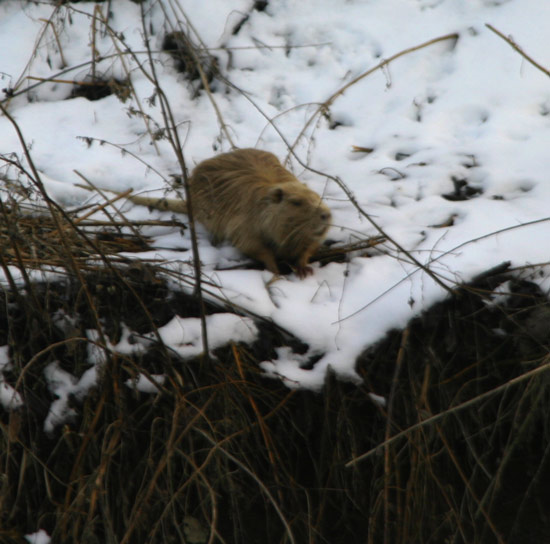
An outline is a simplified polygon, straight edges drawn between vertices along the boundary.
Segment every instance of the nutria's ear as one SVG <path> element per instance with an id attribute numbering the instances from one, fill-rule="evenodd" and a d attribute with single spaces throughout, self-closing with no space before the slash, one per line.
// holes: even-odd
<path id="1" fill-rule="evenodd" d="M 283 200 L 284 194 L 284 190 L 280 187 L 274 187 L 269 191 L 268 196 L 269 200 L 270 200 L 275 203 L 279 203 Z"/>

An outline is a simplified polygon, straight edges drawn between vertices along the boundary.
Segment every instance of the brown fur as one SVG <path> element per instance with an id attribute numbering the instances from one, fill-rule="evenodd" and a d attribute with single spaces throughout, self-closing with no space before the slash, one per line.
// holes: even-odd
<path id="1" fill-rule="evenodd" d="M 330 225 L 331 213 L 318 194 L 308 188 L 286 169 L 272 153 L 254 149 L 242 149 L 219 155 L 201 162 L 194 170 L 189 180 L 189 186 L 194 215 L 212 234 L 215 241 L 227 240 L 245 254 L 264 263 L 267 269 L 278 274 L 277 260 L 288 262 L 302 278 L 311 273 L 311 268 L 307 266 L 309 259 L 321 244 Z M 134 196 L 130 197 L 133 202 L 164 210 L 186 213 L 186 203 L 180 200 L 158 199 Z"/>

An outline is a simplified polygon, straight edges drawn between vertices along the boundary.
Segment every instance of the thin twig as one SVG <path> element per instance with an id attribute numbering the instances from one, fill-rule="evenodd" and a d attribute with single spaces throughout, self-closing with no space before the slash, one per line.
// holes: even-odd
<path id="1" fill-rule="evenodd" d="M 202 272 L 195 224 L 192 198 L 189 183 L 188 172 L 183 152 L 183 146 L 180 140 L 175 119 L 167 97 L 160 85 L 156 72 L 154 60 L 150 49 L 143 3 L 140 4 L 142 28 L 147 49 L 151 72 L 150 74 L 140 65 L 143 73 L 153 84 L 158 94 L 162 114 L 169 136 L 168 138 L 180 167 L 184 185 L 189 223 L 189 229 L 191 241 L 195 276 L 195 293 L 199 302 L 203 351 L 203 360 L 207 362 L 209 358 L 208 339 L 208 334 L 206 322 L 206 309 L 202 289 Z"/>
<path id="2" fill-rule="evenodd" d="M 506 36 L 489 23 L 486 23 L 486 27 L 503 39 L 505 41 L 515 50 L 522 56 L 530 63 L 545 74 L 550 77 L 550 71 L 542 66 L 531 57 L 525 53 L 521 47 L 513 40 L 511 36 Z"/>
<path id="3" fill-rule="evenodd" d="M 62 64 L 63 67 L 68 65 L 64 57 L 62 48 L 58 33 L 52 20 L 52 19 L 47 20 L 47 19 L 40 18 L 39 20 L 47 24 L 47 25 L 51 26 L 59 51 L 60 56 Z"/>
<path id="4" fill-rule="evenodd" d="M 75 218 L 74 223 L 76 225 L 80 224 L 84 220 L 116 202 L 121 199 L 125 198 L 132 193 L 132 189 L 125 190 L 126 191 L 116 195 L 112 198 L 107 200 L 80 217 Z"/>
<path id="5" fill-rule="evenodd" d="M 510 380 L 505 383 L 475 397 L 439 413 L 409 427 L 364 453 L 350 460 L 345 466 L 347 468 L 351 467 L 368 458 L 379 451 L 381 449 L 407 435 L 417 429 L 434 423 L 451 414 L 461 411 L 474 405 L 496 394 L 504 392 L 512 386 L 518 384 L 546 371 L 550 370 L 550 362 L 547 362 L 540 366 Z M 544 358 L 548 361 L 549 357 Z"/>
<path id="6" fill-rule="evenodd" d="M 235 143 L 233 141 L 229 132 L 228 126 L 225 121 L 214 97 L 207 78 L 198 55 L 189 39 L 188 50 L 192 57 L 196 68 L 200 76 L 201 82 L 205 90 L 218 119 L 221 131 L 222 131 L 229 143 L 232 149 L 236 149 Z M 177 6 L 185 20 L 188 27 L 200 42 L 204 49 L 206 49 L 197 30 L 193 25 L 185 12 L 178 2 Z M 181 28 L 181 23 L 178 23 L 180 28 L 179 30 L 186 36 L 185 29 Z M 161 4 L 163 11 L 165 11 L 165 7 Z"/>
<path id="7" fill-rule="evenodd" d="M 393 55 L 372 68 L 361 74 L 349 82 L 334 93 L 318 107 L 305 124 L 290 148 L 289 153 L 293 151 L 298 142 L 302 137 L 307 129 L 313 121 L 319 114 L 327 111 L 334 101 L 348 89 L 359 81 L 368 76 L 376 71 L 385 67 L 395 60 L 403 56 L 442 41 L 451 40 L 458 40 L 459 36 L 456 32 L 432 39 L 419 45 L 408 48 Z"/>
<path id="8" fill-rule="evenodd" d="M 261 481 L 259 477 L 237 458 L 225 449 L 205 432 L 201 429 L 197 427 L 192 428 L 199 433 L 205 438 L 214 446 L 215 450 L 218 450 L 250 476 L 257 484 L 267 497 L 278 515 L 286 531 L 287 536 L 291 544 L 297 544 L 289 524 L 271 493 L 265 484 Z"/>
<path id="9" fill-rule="evenodd" d="M 387 418 L 386 422 L 385 439 L 386 444 L 390 437 L 391 429 L 393 425 L 393 411 L 395 394 L 399 380 L 400 371 L 407 347 L 410 328 L 405 328 L 402 334 L 401 342 L 396 360 L 394 372 L 392 380 L 390 394 L 388 400 Z M 390 544 L 390 499 L 389 494 L 391 477 L 390 462 L 390 444 L 387 444 L 384 449 L 384 544 Z"/>
<path id="10" fill-rule="evenodd" d="M 93 13 L 99 13 L 100 20 L 108 32 L 112 42 L 119 55 L 119 59 L 127 78 L 127 82 L 133 96 L 138 109 L 142 117 L 148 132 L 151 137 L 151 142 L 158 156 L 161 154 L 159 149 L 150 124 L 151 119 L 146 114 L 142 107 L 142 103 L 132 82 L 132 78 L 130 77 L 131 71 L 126 62 L 126 60 L 119 45 L 120 44 L 127 48 L 122 36 L 111 28 L 101 10 L 97 10 Z M 133 59 L 137 61 L 136 57 L 132 56 Z M 140 67 L 142 66 L 138 63 L 137 63 Z"/>

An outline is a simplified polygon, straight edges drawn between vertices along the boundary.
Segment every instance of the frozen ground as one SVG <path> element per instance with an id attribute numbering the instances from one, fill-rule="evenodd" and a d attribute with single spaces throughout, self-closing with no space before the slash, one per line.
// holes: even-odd
<path id="1" fill-rule="evenodd" d="M 323 195 L 335 218 L 328 238 L 336 243 L 362 240 L 379 234 L 330 176 L 339 177 L 361 206 L 389 236 L 450 287 L 506 260 L 516 267 L 547 262 L 550 233 L 550 79 L 486 26 L 493 25 L 545 68 L 550 68 L 550 3 L 537 0 L 373 0 L 338 2 L 330 0 L 271 0 L 264 11 L 254 10 L 252 0 L 180 0 L 181 11 L 169 8 L 178 2 L 146 2 L 146 19 L 158 77 L 176 119 L 188 167 L 231 146 L 206 92 L 197 95 L 166 53 L 159 52 L 164 34 L 181 23 L 194 32 L 218 59 L 221 71 L 231 84 L 213 81 L 213 97 L 235 145 L 268 149 L 285 158 L 292 143 L 299 159 L 318 173 L 307 170 L 292 156 L 288 166 L 308 185 Z M 147 65 L 139 5 L 126 0 L 113 1 L 109 26 L 119 34 L 113 36 L 98 21 L 94 34 L 90 14 L 106 13 L 106 4 L 79 3 L 55 9 L 54 4 L 4 0 L 0 5 L 0 72 L 3 88 L 15 90 L 15 96 L 3 103 L 19 125 L 50 195 L 68 209 L 90 200 L 90 193 L 73 186 L 82 182 L 75 169 L 98 186 L 120 192 L 129 188 L 161 195 L 171 175 L 179 172 L 176 156 L 166 140 L 151 141 L 139 105 L 154 127 L 164 124 L 152 85 L 131 57 L 116 54 L 129 47 Z M 347 262 L 314 267 L 315 273 L 304 281 L 291 274 L 272 282 L 271 272 L 246 269 L 247 260 L 230 246 L 213 247 L 204 231 L 199 229 L 202 272 L 216 287 L 208 289 L 283 326 L 311 346 L 305 357 L 281 349 L 278 359 L 261 363 L 266 373 L 282 378 L 289 386 L 320 388 L 330 366 L 343 378 L 355 380 L 354 363 L 358 354 L 392 328 L 400 326 L 446 294 L 446 290 L 389 240 L 368 256 L 356 255 Z M 92 38 L 99 55 L 106 58 L 97 67 L 104 75 L 121 77 L 130 70 L 135 96 L 123 101 L 112 95 L 97 101 L 69 97 L 73 86 L 59 81 L 36 85 L 38 77 L 80 81 L 90 73 Z M 167 266 L 191 272 L 189 235 L 157 227 L 143 232 L 155 238 L 158 250 L 141 256 L 165 259 Z M 355 83 L 333 100 L 325 116 L 315 115 L 319 106 L 347 83 L 403 50 L 454 33 L 458 35 L 407 53 Z M 24 157 L 16 132 L 5 117 L 0 117 L 0 155 Z M 122 204 L 127 218 L 136 220 L 164 216 L 143 207 Z M 177 346 L 188 333 L 184 320 L 173 324 L 165 340 Z M 52 391 L 60 384 L 77 388 L 76 377 L 62 376 L 52 368 Z M 2 179 L 13 179 L 16 171 L 0 163 Z M 311 356 L 321 356 L 311 371 L 300 367 Z M 7 384 L 0 380 L 0 400 L 7 406 Z M 219 328 L 224 335 L 240 328 L 233 324 Z M 0 365 L 9 365 L 7 354 L 0 351 Z"/>

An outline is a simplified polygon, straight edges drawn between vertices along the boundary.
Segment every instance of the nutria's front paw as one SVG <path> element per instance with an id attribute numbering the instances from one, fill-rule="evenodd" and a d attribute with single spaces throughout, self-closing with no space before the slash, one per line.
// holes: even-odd
<path id="1" fill-rule="evenodd" d="M 304 279 L 308 276 L 313 274 L 313 268 L 310 266 L 298 266 L 294 268 L 295 272 L 300 279 Z"/>

